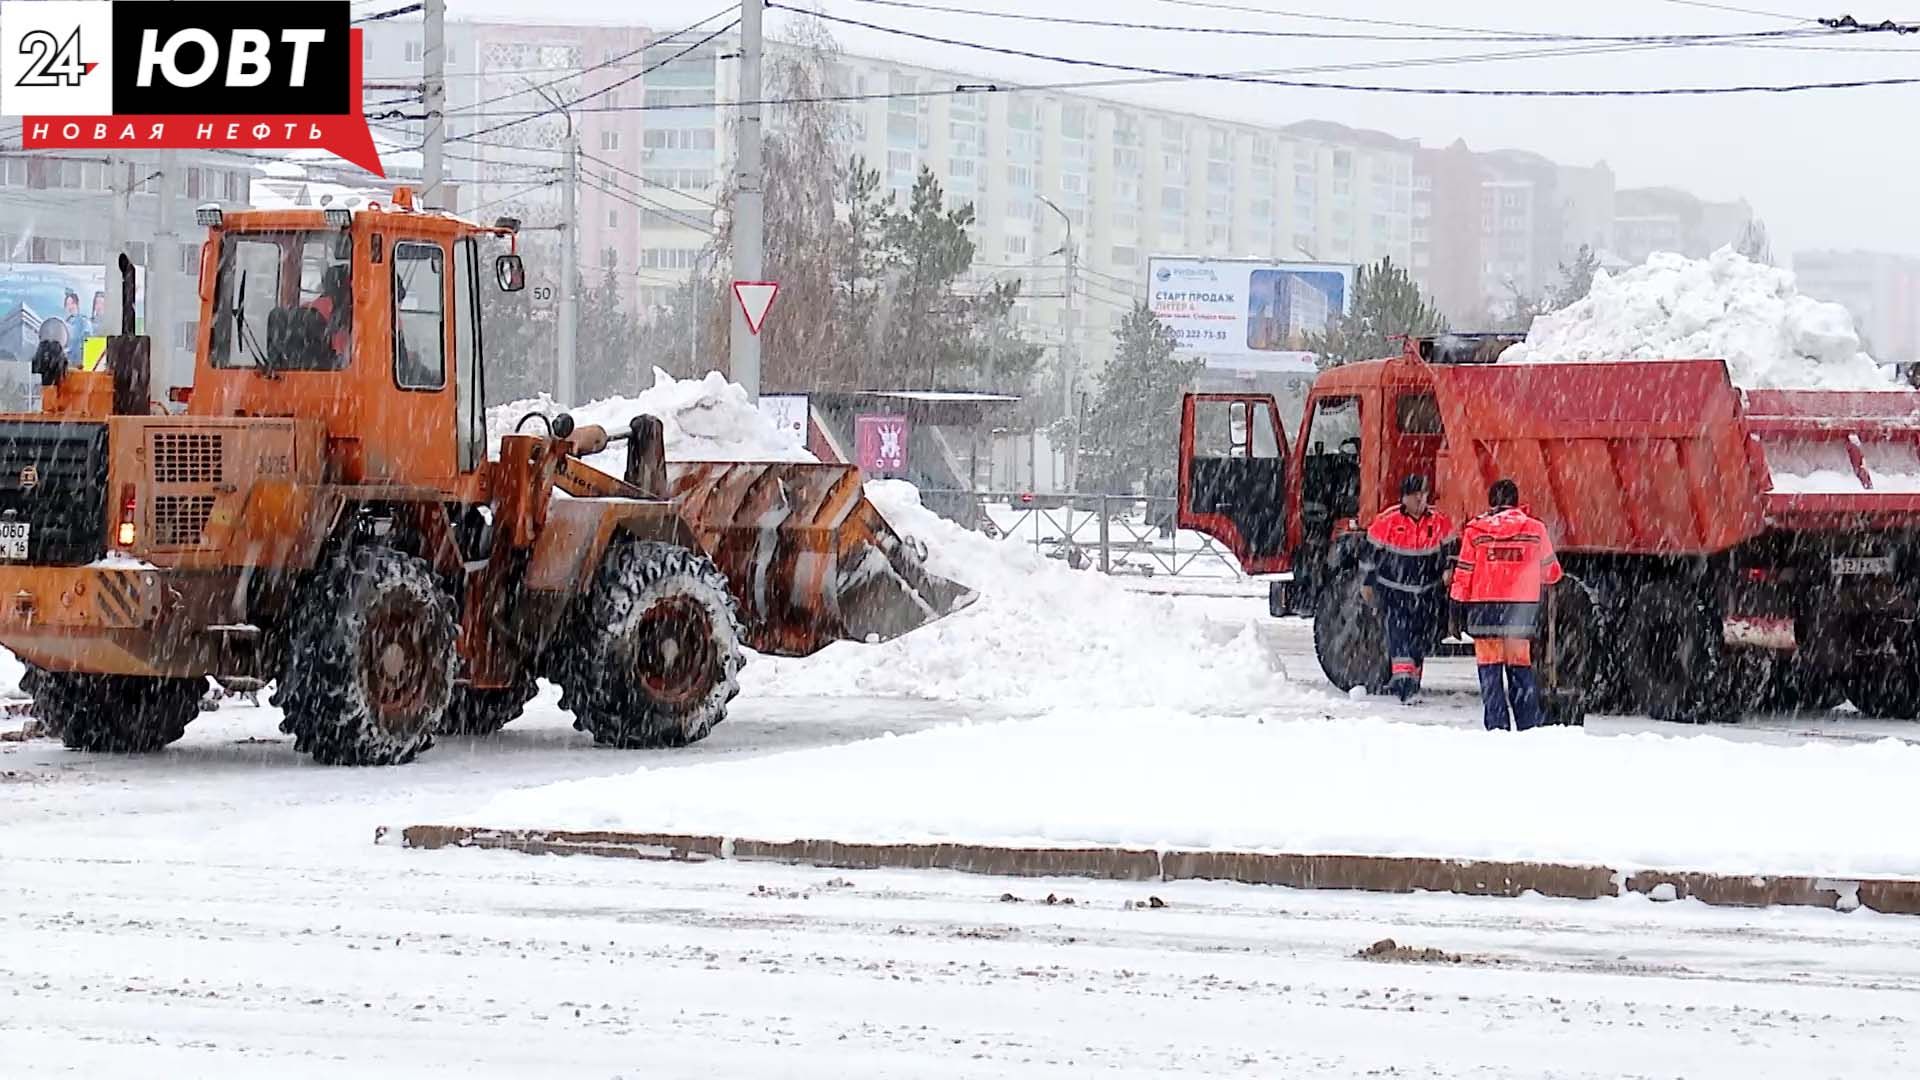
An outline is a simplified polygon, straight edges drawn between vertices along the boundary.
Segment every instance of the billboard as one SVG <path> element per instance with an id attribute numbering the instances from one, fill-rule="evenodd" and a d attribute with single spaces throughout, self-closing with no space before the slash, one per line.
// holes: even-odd
<path id="1" fill-rule="evenodd" d="M 1238 367 L 1239 360 L 1266 360 L 1262 367 L 1311 367 L 1312 355 L 1306 349 L 1307 335 L 1324 329 L 1330 316 L 1347 312 L 1355 267 L 1345 264 L 1165 257 L 1156 256 L 1149 259 L 1149 304 L 1160 322 L 1173 332 L 1183 353 L 1208 359 L 1209 367 Z"/>
<path id="2" fill-rule="evenodd" d="M 110 292 L 105 286 L 106 271 L 103 266 L 0 262 L 0 407 L 15 410 L 37 408 L 37 378 L 31 374 L 30 362 L 42 339 L 61 341 L 72 368 L 85 369 L 105 352 L 100 327 L 110 307 L 118 304 L 118 281 Z M 136 312 L 143 300 L 144 271 L 136 267 Z"/>

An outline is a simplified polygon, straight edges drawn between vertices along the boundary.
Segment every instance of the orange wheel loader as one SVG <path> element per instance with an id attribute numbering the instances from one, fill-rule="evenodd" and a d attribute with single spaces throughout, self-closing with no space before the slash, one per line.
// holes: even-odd
<path id="1" fill-rule="evenodd" d="M 558 683 L 577 727 L 612 747 L 678 747 L 706 736 L 736 694 L 746 650 L 807 656 L 835 640 L 884 641 L 958 609 L 974 594 L 923 569 L 924 547 L 896 534 L 863 495 L 858 470 L 829 464 L 665 462 L 659 420 L 642 416 L 618 434 L 553 417 L 540 432 L 506 434 L 491 457 L 485 421 L 483 290 L 524 286 L 514 221 L 485 226 L 416 207 L 403 187 L 388 206 L 268 211 L 203 208 L 196 371 L 175 412 L 151 400 L 148 341 L 128 334 L 111 339 L 99 371 L 70 371 L 55 347 L 36 354 L 43 410 L 0 417 L 0 642 L 25 660 L 36 715 L 73 750 L 151 752 L 182 736 L 211 678 L 275 680 L 283 730 L 320 763 L 406 763 L 444 734 L 490 734 L 519 715 L 541 677 Z M 625 440 L 625 475 L 599 472 L 581 458 Z M 124 326 L 132 327 L 132 265 L 122 256 Z"/>

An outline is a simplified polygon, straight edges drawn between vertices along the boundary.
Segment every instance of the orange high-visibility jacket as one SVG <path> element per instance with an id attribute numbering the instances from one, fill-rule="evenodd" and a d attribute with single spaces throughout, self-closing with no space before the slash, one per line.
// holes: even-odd
<path id="1" fill-rule="evenodd" d="M 1439 584 L 1443 568 L 1441 552 L 1455 532 L 1452 520 L 1442 510 L 1430 509 L 1418 519 L 1408 514 L 1396 503 L 1384 510 L 1374 519 L 1367 531 L 1371 549 L 1361 561 L 1366 584 L 1381 586 L 1394 591 L 1415 594 L 1426 592 Z"/>
<path id="2" fill-rule="evenodd" d="M 1450 590 L 1452 599 L 1468 604 L 1467 631 L 1473 635 L 1527 636 L 1533 632 L 1544 589 L 1560 581 L 1563 573 L 1543 523 L 1516 507 L 1487 512 L 1471 520 L 1464 530 Z"/>

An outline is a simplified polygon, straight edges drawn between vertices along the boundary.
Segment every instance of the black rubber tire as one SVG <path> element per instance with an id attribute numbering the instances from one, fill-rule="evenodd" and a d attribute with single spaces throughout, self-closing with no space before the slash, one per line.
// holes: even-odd
<path id="1" fill-rule="evenodd" d="M 1675 581 L 1648 582 L 1634 594 L 1624 621 L 1624 674 L 1630 690 L 1641 709 L 1656 720 L 1685 723 L 1736 723 L 1759 704 L 1770 676 L 1752 650 L 1732 650 L 1723 643 L 1720 614 L 1699 590 Z"/>
<path id="2" fill-rule="evenodd" d="M 1541 679 L 1542 701 L 1546 724 L 1582 727 L 1591 704 L 1591 692 L 1602 647 L 1602 634 L 1597 605 L 1589 589 L 1579 579 L 1569 576 L 1553 587 L 1546 618 L 1534 638 L 1534 654 Z M 1548 648 L 1548 619 L 1552 627 L 1552 656 Z M 1548 673 L 1555 675 L 1550 683 Z"/>
<path id="3" fill-rule="evenodd" d="M 1313 635 L 1316 658 L 1329 681 L 1342 692 L 1349 692 L 1356 686 L 1364 686 L 1365 692 L 1377 695 L 1387 693 L 1392 673 L 1386 647 L 1384 615 L 1378 605 L 1368 603 L 1362 594 L 1362 581 L 1359 573 L 1347 572 L 1331 576 L 1319 592 L 1314 614 Z"/>
<path id="4" fill-rule="evenodd" d="M 95 753 L 130 754 L 155 752 L 183 737 L 187 725 L 200 713 L 200 698 L 206 687 L 205 679 L 159 678 L 50 672 L 30 667 L 22 684 L 34 701 L 34 713 L 47 735 L 59 738 L 68 749 Z"/>
<path id="5" fill-rule="evenodd" d="M 556 672 L 563 691 L 562 707 L 574 712 L 575 727 L 592 735 L 598 744 L 627 749 L 679 747 L 701 740 L 724 718 L 727 706 L 739 691 L 737 676 L 745 661 L 738 613 L 723 571 L 698 552 L 663 543 L 633 542 L 611 547 L 572 626 Z"/>
<path id="6" fill-rule="evenodd" d="M 438 727 L 438 734 L 486 737 L 495 734 L 523 714 L 526 703 L 537 694 L 537 681 L 530 676 L 513 686 L 496 689 L 474 689 L 470 687 L 457 687 Z"/>
<path id="7" fill-rule="evenodd" d="M 1825 714 L 1847 701 L 1847 693 L 1840 680 L 1825 672 L 1810 669 L 1796 662 L 1792 655 L 1782 655 L 1775 662 L 1762 704 L 1763 709 L 1770 712 L 1797 714 Z"/>
<path id="8" fill-rule="evenodd" d="M 1848 701 L 1864 716 L 1879 719 L 1920 719 L 1920 667 L 1916 667 L 1920 652 L 1911 641 L 1897 643 L 1895 655 L 1868 655 L 1857 657 L 1842 679 Z"/>
<path id="9" fill-rule="evenodd" d="M 285 711 L 280 730 L 295 736 L 296 749 L 327 765 L 402 765 L 431 746 L 452 697 L 456 667 L 457 626 L 452 599 L 425 561 L 385 547 L 354 548 L 305 584 L 297 604 L 291 648 L 273 703 Z"/>

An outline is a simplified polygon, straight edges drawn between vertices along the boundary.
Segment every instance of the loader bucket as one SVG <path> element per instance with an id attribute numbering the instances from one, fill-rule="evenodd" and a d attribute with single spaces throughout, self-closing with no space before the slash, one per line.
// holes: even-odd
<path id="1" fill-rule="evenodd" d="M 897 534 L 863 494 L 861 473 L 854 467 L 822 464 L 693 462 L 669 464 L 672 494 L 701 544 L 727 575 L 741 615 L 747 645 L 758 651 L 785 656 L 806 656 L 839 639 L 869 642 L 894 638 L 964 607 L 977 597 L 971 590 L 925 571 L 923 547 Z"/>

